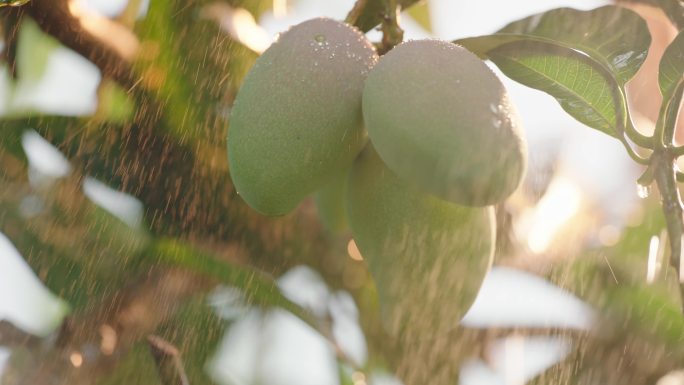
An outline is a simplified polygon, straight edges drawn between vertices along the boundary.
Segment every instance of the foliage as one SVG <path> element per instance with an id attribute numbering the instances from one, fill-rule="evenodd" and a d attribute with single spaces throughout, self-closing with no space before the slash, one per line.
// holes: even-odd
<path id="1" fill-rule="evenodd" d="M 54 377 L 72 384 L 149 383 L 158 379 L 144 339 L 149 335 L 160 335 L 178 348 L 192 383 L 211 383 L 205 367 L 227 323 L 217 317 L 204 298 L 218 283 L 239 289 L 246 306 L 281 308 L 298 317 L 335 347 L 342 383 L 355 383 L 354 375 L 389 369 L 409 383 L 452 383 L 461 365 L 487 348 L 490 338 L 463 325 L 437 341 L 395 341 L 383 330 L 373 282 L 364 264 L 346 257 L 349 234 L 327 232 L 307 201 L 286 218 L 264 218 L 242 202 L 229 179 L 226 136 L 229 113 L 245 76 L 259 56 L 211 20 L 199 16 L 213 3 L 201 0 L 151 1 L 146 15 L 126 30 L 140 45 L 136 59 L 121 54 L 71 13 L 66 0 L 32 0 L 28 5 L 0 1 L 0 17 L 5 45 L 3 60 L 17 71 L 13 86 L 37 80 L 45 70 L 49 51 L 68 46 L 96 64 L 103 74 L 98 111 L 86 117 L 49 116 L 28 110 L 11 110 L 0 121 L 0 231 L 9 237 L 39 278 L 73 310 L 53 340 L 22 345 L 31 355 L 5 376 L 8 382 L 42 384 Z M 624 88 L 645 61 L 651 39 L 646 23 L 635 13 L 615 5 L 592 10 L 556 9 L 513 22 L 491 35 L 461 38 L 453 41 L 492 63 L 513 80 L 551 95 L 574 119 L 621 142 L 631 157 L 646 168 L 638 183 L 658 186 L 662 204 L 644 203 L 646 219 L 638 226 L 628 228 L 615 246 L 585 248 L 580 255 L 553 264 L 546 274 L 551 281 L 572 291 L 599 310 L 598 328 L 587 334 L 564 330 L 541 331 L 573 341 L 573 353 L 533 381 L 551 378 L 553 383 L 651 384 L 671 370 L 682 368 L 684 325 L 679 272 L 683 223 L 677 182 L 684 180 L 674 164 L 684 149 L 674 144 L 674 131 L 684 89 L 684 38 L 681 32 L 662 55 L 658 83 L 664 100 L 654 134 L 648 136 L 634 127 Z M 357 363 L 340 349 L 331 328 L 330 314 L 318 314 L 283 294 L 274 277 L 301 263 L 320 273 L 328 287 L 349 291 L 355 299 L 370 354 L 368 363 Z M 379 26 L 384 38 L 375 45 L 382 55 L 403 39 L 397 12 L 415 5 L 412 0 L 359 0 L 345 20 L 365 32 Z M 143 203 L 142 226 L 130 226 L 92 202 L 82 190 L 85 178 L 95 178 Z M 68 157 L 72 172 L 38 180 L 22 140 L 31 128 Z M 664 231 L 661 242 L 669 241 L 668 265 L 656 285 L 644 284 L 640 270 L 649 238 Z M 684 8 L 678 1 L 651 0 L 682 29 Z M 229 1 L 231 11 L 242 7 L 257 17 L 272 6 L 271 0 Z M 106 328 L 116 330 L 117 344 L 113 354 L 101 346 Z M 424 8 L 414 8 L 413 15 L 429 26 Z M 26 214 L 29 202 L 40 202 L 35 212 Z M 76 366 L 72 357 L 87 357 Z M 644 354 L 657 358 L 641 363 Z"/>

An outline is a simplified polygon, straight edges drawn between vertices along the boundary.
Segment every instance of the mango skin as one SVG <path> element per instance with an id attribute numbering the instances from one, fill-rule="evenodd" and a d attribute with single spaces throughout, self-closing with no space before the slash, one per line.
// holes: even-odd
<path id="1" fill-rule="evenodd" d="M 402 340 L 433 339 L 443 336 L 455 327 L 472 304 L 492 263 L 495 243 L 495 223 L 493 207 L 477 208 L 460 206 L 420 191 L 402 180 L 386 167 L 370 144 L 361 154 L 354 164 L 348 180 L 348 209 L 350 229 L 357 246 L 365 260 L 376 283 L 384 326 L 391 335 Z"/>
<path id="2" fill-rule="evenodd" d="M 330 19 L 318 18 L 296 25 L 286 32 L 256 60 L 237 95 L 231 114 L 228 136 L 228 151 L 231 176 L 237 191 L 252 208 L 266 215 L 282 215 L 291 211 L 308 195 L 326 183 L 330 176 L 351 165 L 367 140 L 367 135 L 362 125 L 361 98 L 364 82 L 367 74 L 378 58 L 374 47 L 355 29 L 347 25 Z"/>
<path id="3" fill-rule="evenodd" d="M 372 143 L 389 168 L 401 177 L 431 193 L 458 204 L 472 206 L 485 206 L 501 202 L 515 190 L 523 177 L 527 162 L 527 151 L 516 113 L 500 80 L 481 60 L 464 48 L 451 43 L 434 40 L 417 40 L 400 44 L 383 56 L 368 76 L 363 96 L 363 112 L 365 124 Z"/>
<path id="4" fill-rule="evenodd" d="M 331 233 L 335 235 L 341 235 L 348 231 L 347 208 L 347 188 L 348 174 L 349 170 L 346 170 L 342 173 L 336 176 L 314 194 L 314 198 L 320 219 L 325 228 Z"/>

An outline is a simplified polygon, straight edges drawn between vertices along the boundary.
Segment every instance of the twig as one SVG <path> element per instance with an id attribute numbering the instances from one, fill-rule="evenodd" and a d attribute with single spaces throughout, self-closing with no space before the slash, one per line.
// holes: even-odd
<path id="1" fill-rule="evenodd" d="M 637 154 L 635 150 L 633 149 L 624 136 L 621 136 L 618 138 L 623 145 L 626 151 L 632 160 L 641 165 L 649 165 L 650 161 L 649 158 L 644 158 Z"/>
<path id="2" fill-rule="evenodd" d="M 399 15 L 401 8 L 397 2 L 397 0 L 383 0 L 384 10 L 382 25 L 383 38 L 382 39 L 382 45 L 379 53 L 384 54 L 403 41 L 403 36 L 404 32 L 399 25 Z"/>
<path id="3" fill-rule="evenodd" d="M 161 384 L 166 385 L 189 385 L 189 381 L 178 349 L 170 343 L 158 336 L 150 335 L 147 338 L 149 348 L 157 366 L 158 372 L 161 380 Z"/>
<path id="4" fill-rule="evenodd" d="M 662 159 L 655 164 L 655 178 L 661 195 L 662 207 L 667 229 L 671 252 L 670 263 L 678 273 L 679 288 L 682 301 L 682 311 L 684 315 L 684 282 L 682 282 L 682 268 L 681 264 L 682 244 L 682 237 L 684 234 L 684 229 L 682 204 L 676 180 L 673 161 L 662 157 L 657 157 L 657 159 Z"/>
<path id="5" fill-rule="evenodd" d="M 637 145 L 641 147 L 649 149 L 653 149 L 653 137 L 648 136 L 641 133 L 635 127 L 630 115 L 626 109 L 625 113 L 626 117 L 625 128 L 625 132 L 628 138 L 632 141 Z"/>
<path id="6" fill-rule="evenodd" d="M 22 8 L 35 20 L 44 32 L 55 37 L 66 46 L 74 50 L 96 65 L 102 72 L 104 76 L 115 80 L 126 88 L 130 88 L 135 84 L 137 79 L 134 74 L 127 58 L 115 49 L 113 45 L 106 41 L 97 37 L 86 28 L 81 21 L 70 12 L 68 0 L 33 0 Z M 116 42 L 119 36 L 110 36 L 111 42 Z"/>

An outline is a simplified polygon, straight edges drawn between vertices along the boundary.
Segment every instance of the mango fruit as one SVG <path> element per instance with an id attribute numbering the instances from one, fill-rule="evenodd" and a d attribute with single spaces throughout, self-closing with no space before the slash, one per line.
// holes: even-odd
<path id="1" fill-rule="evenodd" d="M 435 195 L 458 204 L 472 206 L 485 206 L 501 202 L 515 190 L 523 177 L 527 161 L 527 150 L 515 110 L 502 83 L 483 61 L 461 46 L 439 40 L 418 40 L 402 43 L 383 56 L 369 74 L 363 93 L 363 116 L 370 139 L 380 156 L 390 169 L 403 179 Z"/>
<path id="2" fill-rule="evenodd" d="M 331 176 L 350 166 L 367 141 L 367 135 L 362 124 L 361 99 L 365 79 L 378 57 L 373 45 L 357 30 L 343 23 L 325 18 L 317 18 L 297 25 L 285 32 L 257 59 L 240 88 L 231 112 L 228 136 L 228 153 L 231 178 L 238 193 L 252 208 L 266 215 L 283 215 L 291 211 L 307 196 L 325 184 Z"/>
<path id="3" fill-rule="evenodd" d="M 495 221 L 492 207 L 466 207 L 457 205 L 421 191 L 397 176 L 383 162 L 370 144 L 354 163 L 348 181 L 348 205 L 349 225 L 356 244 L 368 266 L 376 285 L 383 323 L 389 334 L 402 339 L 430 339 L 442 336 L 455 327 L 472 304 L 491 265 L 495 243 Z"/>
<path id="4" fill-rule="evenodd" d="M 347 212 L 347 183 L 349 170 L 348 169 L 336 176 L 314 194 L 314 198 L 319 216 L 321 222 L 328 231 L 333 234 L 340 235 L 344 233 L 348 230 Z"/>

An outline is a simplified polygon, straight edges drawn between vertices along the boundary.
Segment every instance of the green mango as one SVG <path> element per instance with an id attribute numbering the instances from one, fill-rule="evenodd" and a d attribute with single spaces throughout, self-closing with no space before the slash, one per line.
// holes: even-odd
<path id="1" fill-rule="evenodd" d="M 485 63 L 461 46 L 437 40 L 417 40 L 400 44 L 383 56 L 368 76 L 363 94 L 363 117 L 372 143 L 389 168 L 402 178 L 437 196 L 461 205 L 484 206 L 501 202 L 515 190 L 523 177 L 527 161 L 527 151 L 516 113 L 501 82 Z"/>
<path id="2" fill-rule="evenodd" d="M 457 205 L 423 192 L 399 178 L 384 164 L 370 144 L 354 163 L 348 182 L 348 211 L 350 228 L 357 246 L 368 265 L 377 287 L 384 324 L 389 333 L 400 339 L 430 339 L 442 336 L 455 327 L 472 304 L 491 265 L 495 244 L 495 220 L 493 207 L 466 207 Z"/>
<path id="3" fill-rule="evenodd" d="M 237 191 L 252 208 L 266 215 L 282 215 L 291 211 L 307 196 L 325 184 L 331 176 L 350 166 L 367 141 L 367 135 L 362 124 L 361 99 L 365 77 L 378 58 L 374 48 L 359 31 L 343 23 L 329 19 L 319 18 L 296 25 L 286 32 L 256 60 L 239 91 L 232 109 L 228 137 L 228 151 L 231 176 Z"/>
<path id="4" fill-rule="evenodd" d="M 327 230 L 334 234 L 343 234 L 348 230 L 347 211 L 347 180 L 349 169 L 336 176 L 323 187 L 315 193 L 314 197 L 320 219 Z"/>

